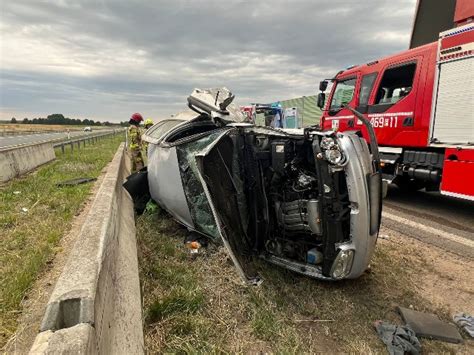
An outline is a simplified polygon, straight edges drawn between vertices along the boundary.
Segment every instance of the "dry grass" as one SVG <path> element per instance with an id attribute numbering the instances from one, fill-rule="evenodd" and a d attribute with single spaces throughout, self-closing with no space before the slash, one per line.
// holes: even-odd
<path id="1" fill-rule="evenodd" d="M 64 155 L 58 152 L 56 160 L 21 178 L 12 180 L 0 187 L 0 227 L 2 231 L 0 259 L 0 349 L 13 333 L 17 325 L 16 320 L 21 308 L 21 302 L 29 287 L 54 254 L 57 243 L 69 228 L 73 217 L 79 213 L 90 191 L 92 184 L 86 184 L 61 188 L 56 187 L 57 182 L 78 177 L 97 177 L 106 164 L 110 161 L 123 137 L 118 136 L 101 140 L 98 144 L 87 146 L 71 153 L 68 149 Z M 22 208 L 28 210 L 23 213 Z"/>
<path id="2" fill-rule="evenodd" d="M 220 247 L 211 246 L 195 259 L 191 259 L 183 245 L 183 241 L 187 232 L 161 211 L 158 215 L 145 215 L 138 218 L 137 223 L 139 243 L 139 254 L 144 301 L 146 349 L 150 352 L 222 352 L 226 353 L 271 352 L 283 353 L 320 352 L 356 352 L 360 353 L 385 352 L 385 346 L 378 338 L 373 328 L 373 321 L 380 319 L 399 322 L 399 316 L 393 311 L 396 305 L 411 306 L 418 310 L 435 312 L 443 318 L 449 317 L 444 310 L 435 308 L 417 293 L 416 272 L 427 267 L 422 255 L 416 255 L 417 251 L 401 245 L 395 246 L 387 241 L 380 241 L 372 266 L 372 271 L 358 279 L 335 283 L 321 282 L 275 267 L 263 261 L 255 261 L 265 281 L 260 287 L 243 286 L 225 252 Z M 423 340 L 424 350 L 428 352 L 452 352 L 456 349 L 444 343 Z"/>

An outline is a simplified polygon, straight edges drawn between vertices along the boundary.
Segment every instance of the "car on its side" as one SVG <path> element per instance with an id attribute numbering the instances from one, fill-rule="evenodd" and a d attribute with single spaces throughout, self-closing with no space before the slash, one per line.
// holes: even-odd
<path id="1" fill-rule="evenodd" d="M 202 90 L 196 89 L 188 99 L 189 110 L 159 122 L 145 132 L 142 139 L 149 143 L 147 172 L 150 196 L 163 208 L 188 229 L 213 240 L 222 240 L 242 278 L 251 283 L 259 283 L 259 277 L 252 263 L 253 258 L 258 257 L 290 270 L 319 279 L 334 280 L 359 277 L 367 269 L 374 250 L 380 225 L 382 196 L 381 175 L 376 141 L 371 141 L 370 148 L 359 132 L 346 132 L 322 131 L 317 127 L 302 129 L 279 129 L 257 126 L 245 122 L 245 116 L 231 103 L 234 97 L 226 88 Z"/>

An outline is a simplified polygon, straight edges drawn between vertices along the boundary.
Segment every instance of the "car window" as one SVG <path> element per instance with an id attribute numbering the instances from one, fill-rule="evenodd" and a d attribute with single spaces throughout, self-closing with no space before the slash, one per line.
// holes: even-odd
<path id="1" fill-rule="evenodd" d="M 183 125 L 183 127 L 178 128 L 164 139 L 166 143 L 171 143 L 182 140 L 186 138 L 193 137 L 201 134 L 207 132 L 218 129 L 218 127 L 212 122 L 195 122 L 188 125 Z"/>
<path id="2" fill-rule="evenodd" d="M 356 81 L 356 78 L 347 79 L 342 81 L 337 82 L 331 102 L 330 108 L 329 109 L 330 111 L 337 110 L 348 104 L 352 100 L 354 93 Z"/>
<path id="3" fill-rule="evenodd" d="M 178 120 L 167 120 L 158 123 L 149 129 L 146 133 L 146 135 L 154 139 L 159 139 L 166 133 L 171 129 L 177 125 L 183 122 L 184 121 Z"/>
<path id="4" fill-rule="evenodd" d="M 389 104 L 393 104 L 399 101 L 410 93 L 412 88 L 416 67 L 416 63 L 413 62 L 387 69 L 384 73 L 378 88 L 376 98 L 374 104 L 376 105 Z"/>
<path id="5" fill-rule="evenodd" d="M 359 105 L 367 105 L 374 83 L 377 77 L 378 73 L 374 73 L 368 74 L 362 77 L 360 90 L 359 97 Z"/>

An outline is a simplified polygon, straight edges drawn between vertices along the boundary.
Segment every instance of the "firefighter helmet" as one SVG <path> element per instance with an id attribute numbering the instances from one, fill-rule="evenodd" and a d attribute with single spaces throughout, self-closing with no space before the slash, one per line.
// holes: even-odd
<path id="1" fill-rule="evenodd" d="M 135 113 L 131 116 L 131 120 L 135 121 L 139 123 L 144 120 L 143 119 L 143 118 L 141 114 L 139 113 Z"/>
<path id="2" fill-rule="evenodd" d="M 149 127 L 153 126 L 153 124 L 154 124 L 152 119 L 149 118 L 145 120 L 144 125 L 144 126 L 148 128 Z"/>

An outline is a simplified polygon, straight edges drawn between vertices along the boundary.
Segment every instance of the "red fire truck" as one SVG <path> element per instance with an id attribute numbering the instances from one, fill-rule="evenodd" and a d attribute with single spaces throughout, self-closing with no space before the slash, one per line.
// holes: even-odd
<path id="1" fill-rule="evenodd" d="M 456 27 L 439 33 L 437 41 L 419 46 L 400 53 L 341 71 L 332 79 L 333 84 L 327 101 L 324 94 L 328 81 L 321 81 L 318 104 L 323 110 L 321 126 L 327 129 L 342 130 L 360 130 L 366 136 L 362 123 L 346 106 L 353 108 L 369 119 L 375 130 L 380 149 L 384 178 L 404 189 L 415 190 L 424 188 L 428 191 L 439 191 L 445 195 L 474 200 L 474 0 L 445 1 L 452 4 Z M 427 29 L 433 17 L 432 8 L 428 7 L 424 10 L 421 6 L 423 2 L 419 0 L 412 37 L 412 44 L 421 40 L 413 36 L 417 33 L 427 38 Z M 424 12 L 428 15 L 424 18 L 419 14 Z"/>

